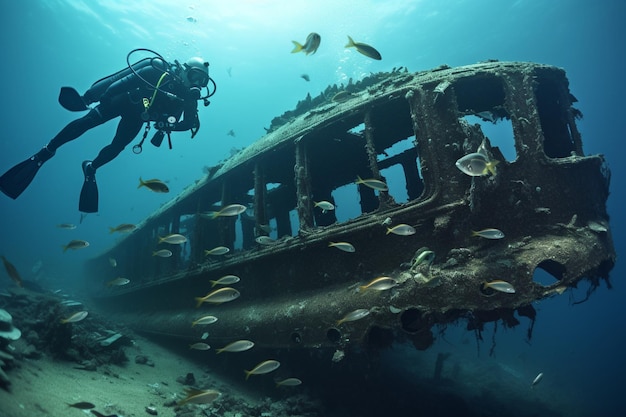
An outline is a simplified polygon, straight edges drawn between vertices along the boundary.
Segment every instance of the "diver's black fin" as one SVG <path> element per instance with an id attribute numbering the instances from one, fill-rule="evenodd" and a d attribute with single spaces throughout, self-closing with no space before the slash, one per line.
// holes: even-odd
<path id="1" fill-rule="evenodd" d="M 91 161 L 84 161 L 82 165 L 83 172 L 85 176 L 85 180 L 82 187 L 79 202 L 79 211 L 86 213 L 94 213 L 98 211 L 98 190 L 95 175 L 95 170 L 91 165 Z"/>
<path id="2" fill-rule="evenodd" d="M 49 151 L 47 147 L 43 147 L 39 152 L 22 162 L 16 165 L 5 173 L 0 178 L 0 191 L 13 199 L 15 199 L 27 188 L 34 178 L 42 164 L 53 156 L 55 152 Z"/>
<path id="3" fill-rule="evenodd" d="M 70 111 L 84 111 L 89 109 L 78 92 L 74 88 L 70 87 L 61 87 L 58 100 L 61 105 L 66 109 Z"/>

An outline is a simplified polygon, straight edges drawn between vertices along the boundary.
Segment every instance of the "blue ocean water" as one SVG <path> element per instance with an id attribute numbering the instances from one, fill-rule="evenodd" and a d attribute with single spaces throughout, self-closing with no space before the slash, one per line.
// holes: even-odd
<path id="1" fill-rule="evenodd" d="M 187 133 L 174 134 L 173 149 L 145 146 L 142 154 L 134 155 L 128 147 L 118 158 L 98 171 L 100 211 L 81 220 L 77 200 L 82 182 L 81 161 L 92 158 L 111 140 L 117 124 L 113 121 L 62 147 L 54 158 L 47 162 L 26 192 L 14 201 L 0 194 L 1 252 L 29 279 L 36 264 L 66 286 L 78 286 L 83 280 L 82 262 L 114 245 L 115 235 L 108 235 L 108 226 L 141 221 L 171 197 L 137 189 L 138 177 L 166 179 L 174 196 L 203 175 L 203 170 L 262 137 L 272 118 L 292 108 L 308 94 L 318 95 L 327 85 L 361 79 L 368 74 L 403 66 L 414 72 L 442 65 L 458 66 L 489 59 L 538 62 L 564 67 L 584 118 L 579 123 L 586 154 L 604 153 L 613 172 L 608 205 L 618 258 L 624 246 L 625 219 L 619 208 L 625 200 L 623 146 L 624 50 L 626 5 L 620 0 L 536 0 L 274 1 L 201 1 L 27 0 L 0 4 L 4 99 L 2 107 L 3 133 L 0 137 L 0 172 L 34 153 L 75 116 L 57 104 L 60 86 L 72 86 L 83 92 L 96 80 L 126 66 L 126 53 L 135 48 L 151 48 L 170 60 L 201 56 L 210 62 L 210 73 L 218 85 L 209 107 L 201 109 L 201 132 L 192 140 Z M 465 369 L 466 384 L 479 390 L 485 380 L 501 380 L 510 396 L 533 395 L 552 403 L 566 415 L 622 416 L 626 363 L 623 351 L 626 335 L 621 318 L 625 316 L 623 266 L 619 261 L 611 275 L 612 291 L 603 286 L 585 303 L 573 306 L 569 297 L 557 297 L 536 303 L 539 314 L 531 344 L 525 343 L 525 326 L 498 332 L 496 356 L 489 357 L 486 343 L 478 354 L 472 335 L 453 329 L 424 355 L 400 347 L 382 357 L 394 381 L 420 374 L 419 365 L 446 351 Z M 291 54 L 292 40 L 302 42 L 313 30 L 323 37 L 316 55 Z M 375 62 L 344 46 L 348 36 L 375 46 L 384 58 Z M 89 251 L 62 254 L 61 245 L 78 236 L 92 243 Z M 545 375 L 540 387 L 531 393 L 520 389 L 540 371 Z M 54 227 L 60 223 L 80 223 L 79 230 L 69 231 Z M 584 298 L 585 286 L 573 292 L 574 299 Z M 308 73 L 310 83 L 300 77 Z"/>

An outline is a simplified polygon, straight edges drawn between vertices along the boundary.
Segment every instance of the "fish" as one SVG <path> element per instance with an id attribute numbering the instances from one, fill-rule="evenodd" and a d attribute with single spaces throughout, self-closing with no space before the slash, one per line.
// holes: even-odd
<path id="1" fill-rule="evenodd" d="M 240 281 L 239 277 L 235 275 L 227 275 L 223 276 L 217 280 L 210 280 L 212 287 L 216 286 L 217 285 L 228 285 L 236 283 Z"/>
<path id="2" fill-rule="evenodd" d="M 388 187 L 387 184 L 382 181 L 375 179 L 363 179 L 359 176 L 357 176 L 357 180 L 355 181 L 356 185 L 361 184 L 378 191 L 388 191 Z"/>
<path id="3" fill-rule="evenodd" d="M 387 228 L 387 230 L 386 234 L 390 234 L 390 233 L 402 236 L 407 236 L 415 234 L 416 232 L 415 228 L 407 224 L 399 224 L 391 228 Z"/>
<path id="4" fill-rule="evenodd" d="M 483 284 L 483 289 L 490 288 L 497 291 L 511 294 L 516 292 L 512 284 L 502 280 L 493 280 L 495 281 L 485 282 Z"/>
<path id="5" fill-rule="evenodd" d="M 485 176 L 489 174 L 496 175 L 496 171 L 495 167 L 500 162 L 496 160 L 492 161 L 482 153 L 476 152 L 464 156 L 456 161 L 455 166 L 464 173 L 470 176 Z"/>
<path id="6" fill-rule="evenodd" d="M 119 277 L 107 282 L 106 284 L 108 287 L 115 286 L 121 286 L 126 285 L 131 282 L 130 281 L 129 279 L 121 277 Z"/>
<path id="7" fill-rule="evenodd" d="M 354 246 L 348 242 L 329 242 L 328 247 L 334 247 L 345 252 L 354 253 L 356 250 Z"/>
<path id="8" fill-rule="evenodd" d="M 435 253 L 434 252 L 429 250 L 425 250 L 418 255 L 412 265 L 412 269 L 422 264 L 424 264 L 431 265 L 434 261 L 435 257 Z"/>
<path id="9" fill-rule="evenodd" d="M 235 137 L 236 135 L 233 129 L 231 129 L 226 133 L 228 136 Z"/>
<path id="10" fill-rule="evenodd" d="M 10 278 L 15 282 L 18 287 L 23 287 L 23 282 L 21 277 L 14 265 L 7 260 L 4 256 L 0 256 L 2 259 L 5 268 Z"/>
<path id="11" fill-rule="evenodd" d="M 239 204 L 230 204 L 218 211 L 212 211 L 201 213 L 202 216 L 207 218 L 214 219 L 220 217 L 225 217 L 236 216 L 246 211 L 247 207 L 243 205 Z"/>
<path id="12" fill-rule="evenodd" d="M 109 233 L 111 234 L 116 232 L 123 233 L 129 233 L 133 231 L 137 228 L 137 226 L 133 224 L 121 224 L 115 227 L 109 227 Z"/>
<path id="13" fill-rule="evenodd" d="M 501 231 L 497 229 L 491 228 L 487 228 L 479 231 L 472 231 L 472 236 L 476 237 L 480 237 L 488 239 L 501 239 L 505 237 L 504 233 Z"/>
<path id="14" fill-rule="evenodd" d="M 190 349 L 201 350 L 209 350 L 210 348 L 211 347 L 207 344 L 202 342 L 198 342 L 190 345 Z"/>
<path id="15" fill-rule="evenodd" d="M 87 311 L 80 311 L 73 314 L 67 318 L 63 319 L 60 320 L 60 323 L 64 324 L 69 323 L 73 323 L 78 322 L 82 320 L 86 317 L 87 317 L 88 313 Z"/>
<path id="16" fill-rule="evenodd" d="M 300 77 L 304 79 L 305 81 L 309 82 L 310 80 L 310 78 L 308 74 L 302 74 Z"/>
<path id="17" fill-rule="evenodd" d="M 276 387 L 283 386 L 297 386 L 302 384 L 302 382 L 300 379 L 291 377 L 292 378 L 287 378 L 280 381 L 276 382 Z"/>
<path id="18" fill-rule="evenodd" d="M 144 181 L 140 176 L 139 180 L 139 184 L 137 188 L 141 188 L 143 186 L 154 192 L 161 193 L 167 193 L 170 191 L 167 185 L 162 181 L 158 179 L 152 179 Z"/>
<path id="19" fill-rule="evenodd" d="M 394 287 L 398 285 L 398 281 L 391 277 L 383 276 L 374 279 L 367 284 L 359 287 L 360 291 L 363 292 L 367 290 L 376 290 L 381 291 L 389 289 Z"/>
<path id="20" fill-rule="evenodd" d="M 67 223 L 63 223 L 61 224 L 57 224 L 56 227 L 62 229 L 69 230 L 73 230 L 77 228 L 78 227 L 74 224 Z"/>
<path id="21" fill-rule="evenodd" d="M 211 402 L 215 400 L 221 396 L 221 393 L 219 391 L 208 389 L 210 390 L 200 390 L 192 388 L 186 388 L 185 391 L 186 397 L 177 403 L 178 407 L 184 405 L 188 403 L 195 404 L 206 404 Z"/>
<path id="22" fill-rule="evenodd" d="M 534 379 L 531 383 L 530 387 L 531 387 L 532 390 L 543 378 L 543 374 L 544 375 L 541 371 Z"/>
<path id="23" fill-rule="evenodd" d="M 336 322 L 336 325 L 339 325 L 345 322 L 349 322 L 359 320 L 369 315 L 370 311 L 367 309 L 357 309 L 348 313 L 342 318 Z"/>
<path id="24" fill-rule="evenodd" d="M 197 303 L 196 308 L 200 307 L 201 304 L 205 302 L 209 303 L 218 304 L 234 300 L 240 296 L 240 292 L 235 289 L 230 287 L 225 287 L 220 289 L 213 291 L 203 297 L 196 297 L 195 299 Z"/>
<path id="25" fill-rule="evenodd" d="M 314 207 L 318 207 L 322 209 L 322 213 L 326 213 L 331 210 L 335 210 L 335 206 L 331 203 L 327 201 L 321 201 L 319 202 L 314 202 Z"/>
<path id="26" fill-rule="evenodd" d="M 318 33 L 312 32 L 307 37 L 303 45 L 296 41 L 292 41 L 294 45 L 294 49 L 290 52 L 292 53 L 305 52 L 306 55 L 315 54 L 321 42 L 321 37 Z"/>
<path id="27" fill-rule="evenodd" d="M 216 256 L 223 255 L 229 252 L 231 250 L 227 247 L 223 246 L 219 246 L 212 249 L 204 251 L 205 255 L 205 256 L 212 255 Z"/>
<path id="28" fill-rule="evenodd" d="M 68 406 L 71 407 L 83 410 L 87 410 L 90 409 L 95 408 L 95 405 L 89 402 L 76 402 L 78 403 L 69 404 L 68 402 Z"/>
<path id="29" fill-rule="evenodd" d="M 246 351 L 250 349 L 254 346 L 254 342 L 247 340 L 240 340 L 233 342 L 220 349 L 216 350 L 217 354 L 224 352 L 241 352 Z"/>
<path id="30" fill-rule="evenodd" d="M 268 236 L 259 236 L 255 238 L 255 241 L 260 244 L 266 246 L 274 244 L 278 242 L 276 240 L 271 238 Z"/>
<path id="31" fill-rule="evenodd" d="M 347 91 L 341 91 L 337 93 L 331 98 L 332 103 L 333 102 L 341 103 L 346 101 L 353 97 L 353 94 Z"/>
<path id="32" fill-rule="evenodd" d="M 382 58 L 381 54 L 373 47 L 369 45 L 364 43 L 356 42 L 348 35 L 348 44 L 344 47 L 348 48 L 351 47 L 355 47 L 358 52 L 366 56 L 375 60 L 381 60 Z"/>
<path id="33" fill-rule="evenodd" d="M 154 251 L 153 250 L 152 256 L 155 256 L 165 258 L 170 257 L 172 256 L 172 252 L 170 250 L 166 249 L 160 249 L 162 250 Z"/>
<path id="34" fill-rule="evenodd" d="M 110 266 L 114 268 L 117 267 L 117 262 L 115 258 L 109 258 L 109 262 Z"/>
<path id="35" fill-rule="evenodd" d="M 66 245 L 62 245 L 63 249 L 63 252 L 65 252 L 69 249 L 74 250 L 85 248 L 89 246 L 89 242 L 82 240 L 72 240 Z"/>
<path id="36" fill-rule="evenodd" d="M 159 237 L 159 242 L 157 243 L 179 244 L 181 244 L 187 242 L 187 238 L 184 236 L 180 234 L 169 234 L 163 237 Z"/>
<path id="37" fill-rule="evenodd" d="M 191 323 L 193 328 L 197 325 L 202 325 L 211 324 L 215 323 L 218 319 L 217 317 L 211 315 L 207 315 L 200 318 Z"/>
<path id="38" fill-rule="evenodd" d="M 252 370 L 248 371 L 249 370 L 244 370 L 246 376 L 246 380 L 252 375 L 266 374 L 275 370 L 280 366 L 280 362 L 273 360 L 266 360 L 256 365 Z"/>

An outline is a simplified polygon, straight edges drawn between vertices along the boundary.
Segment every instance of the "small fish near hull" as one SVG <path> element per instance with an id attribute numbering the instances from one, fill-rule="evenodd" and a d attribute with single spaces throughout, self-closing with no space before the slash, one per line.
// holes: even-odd
<path id="1" fill-rule="evenodd" d="M 91 280 L 95 301 L 114 319 L 145 333 L 196 343 L 207 330 L 206 344 L 221 347 L 245 337 L 260 349 L 334 349 L 358 345 L 375 346 L 409 339 L 418 350 L 432 346 L 437 326 L 466 321 L 469 327 L 502 320 L 514 326 L 511 316 L 535 319 L 534 303 L 585 281 L 595 285 L 608 278 L 616 258 L 606 207 L 609 185 L 603 156 L 584 156 L 574 120 L 560 116 L 572 112 L 564 70 L 535 63 L 490 62 L 416 73 L 386 73 L 350 87 L 355 96 L 341 104 L 329 102 L 336 89 L 309 100 L 315 105 L 285 115 L 286 124 L 273 124 L 266 135 L 219 166 L 140 223 L 133 233 L 87 263 L 86 279 Z M 525 156 L 506 162 L 485 136 L 480 125 L 469 125 L 461 115 L 475 113 L 477 108 L 514 122 L 515 149 L 524 149 Z M 471 176 L 459 170 L 454 162 L 474 152 L 500 161 L 495 174 Z M 158 236 L 177 231 L 189 239 L 172 250 L 169 258 L 152 257 Z M 112 279 L 108 258 L 119 260 L 114 276 L 131 277 L 132 284 L 110 288 L 101 285 Z M 536 268 L 553 270 L 559 281 L 545 286 L 532 280 Z M 234 201 L 247 209 L 235 216 L 239 208 L 208 221 L 202 214 L 230 205 Z M 212 282 L 230 274 L 242 279 L 231 287 L 212 286 Z M 332 201 L 337 208 L 324 214 L 314 201 Z M 207 314 L 220 319 L 216 324 L 190 325 Z M 231 249 L 225 256 L 206 256 L 204 251 L 219 247 Z M 348 243 L 357 250 L 350 254 L 328 243 Z M 278 239 L 262 245 L 255 240 L 266 233 Z M 571 141 L 552 135 L 554 131 L 571 132 Z M 549 108 L 542 112 L 535 106 L 539 101 Z M 443 93 L 434 90 L 443 83 L 448 83 Z"/>

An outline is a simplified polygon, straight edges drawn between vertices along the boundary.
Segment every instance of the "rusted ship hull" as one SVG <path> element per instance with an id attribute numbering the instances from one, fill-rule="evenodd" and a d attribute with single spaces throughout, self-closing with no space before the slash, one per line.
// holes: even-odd
<path id="1" fill-rule="evenodd" d="M 207 331 L 212 345 L 246 338 L 269 348 L 343 346 L 352 343 L 386 346 L 399 338 L 409 338 L 421 350 L 433 344 L 432 326 L 466 319 L 469 329 L 481 329 L 485 322 L 501 320 L 508 326 L 517 325 L 519 315 L 534 320 L 533 301 L 559 294 L 586 278 L 594 286 L 606 279 L 616 259 L 605 206 L 610 178 L 602 156 L 584 156 L 575 118 L 577 114 L 563 69 L 532 63 L 489 62 L 457 68 L 444 68 L 414 74 L 400 71 L 375 76 L 369 85 L 348 85 L 349 100 L 338 103 L 318 98 L 299 103 L 300 111 L 284 115 L 290 120 L 224 163 L 143 222 L 136 231 L 87 266 L 98 288 L 115 273 L 131 279 L 129 286 L 99 290 L 93 297 L 117 318 L 144 332 L 194 340 Z M 464 119 L 469 115 L 511 122 L 516 157 L 508 162 L 480 128 Z M 483 142 L 498 164 L 496 175 L 469 177 L 455 167 L 456 160 L 476 150 Z M 210 281 L 228 274 L 238 275 L 242 281 L 233 285 L 242 295 L 229 303 L 196 306 L 195 300 L 212 290 Z M 160 236 L 179 232 L 189 239 L 184 245 L 167 247 L 175 253 L 169 258 L 152 257 Z M 210 219 L 202 213 L 235 203 L 251 207 L 239 216 Z M 394 278 L 399 285 L 383 291 L 358 289 L 380 275 Z M 390 186 L 387 192 L 353 184 L 356 177 L 381 179 Z M 515 293 L 505 293 L 483 288 L 484 281 L 505 280 L 515 288 Z M 473 236 L 472 231 L 493 227 L 504 231 L 504 239 L 491 240 Z M 344 195 L 358 196 L 353 219 L 343 219 L 338 212 L 352 203 Z M 400 224 L 412 225 L 416 234 L 402 236 L 387 232 L 390 227 Z M 191 322 L 208 313 L 219 318 L 213 325 L 192 327 Z M 370 313 L 359 320 L 338 323 L 347 313 L 363 308 Z M 537 268 L 548 272 L 555 279 L 549 286 L 533 280 Z M 356 249 L 352 254 L 329 246 L 329 242 L 349 242 Z M 205 250 L 219 246 L 229 247 L 229 254 L 205 257 Z M 336 203 L 336 211 L 323 212 L 313 202 L 324 200 Z M 269 233 L 277 240 L 261 246 L 254 238 Z M 427 250 L 434 252 L 434 262 L 418 262 L 419 255 Z M 109 257 L 118 259 L 117 272 L 107 267 Z"/>

